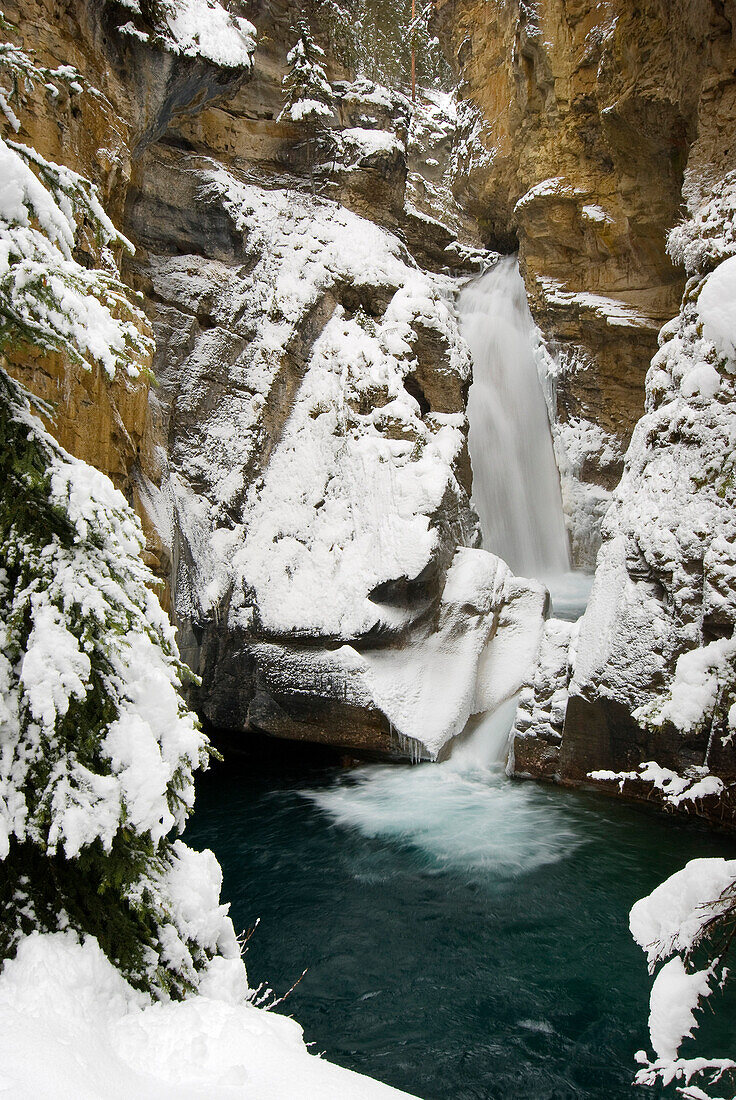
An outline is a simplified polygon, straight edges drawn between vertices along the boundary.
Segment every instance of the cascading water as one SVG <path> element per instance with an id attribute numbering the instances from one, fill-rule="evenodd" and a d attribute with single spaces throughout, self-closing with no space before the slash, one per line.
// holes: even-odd
<path id="1" fill-rule="evenodd" d="M 458 301 L 461 329 L 472 353 L 474 377 L 468 399 L 469 447 L 473 472 L 473 500 L 480 519 L 485 548 L 501 556 L 518 575 L 545 578 L 561 575 L 569 570 L 568 542 L 564 522 L 558 472 L 555 462 L 546 405 L 539 380 L 534 355 L 535 331 L 516 257 L 504 257 L 490 270 L 463 290 Z"/>

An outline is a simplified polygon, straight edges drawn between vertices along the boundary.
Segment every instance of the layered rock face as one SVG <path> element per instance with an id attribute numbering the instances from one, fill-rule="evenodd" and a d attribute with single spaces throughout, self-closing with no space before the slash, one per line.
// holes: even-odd
<path id="1" fill-rule="evenodd" d="M 605 782 L 628 782 L 632 794 L 652 783 L 667 792 L 649 770 L 643 779 L 636 770 L 649 760 L 691 782 L 675 793 L 678 800 L 704 799 L 703 812 L 733 815 L 735 807 L 727 789 L 736 777 L 735 641 L 736 609 L 736 526 L 734 522 L 734 452 L 736 445 L 736 243 L 736 172 L 731 171 L 669 240 L 673 254 L 682 260 L 690 277 L 679 315 L 664 328 L 647 379 L 647 411 L 635 431 L 627 457 L 625 473 L 608 516 L 590 607 L 583 619 L 559 765 L 562 777 L 580 781 L 592 771 L 623 772 L 624 776 L 596 775 Z M 692 796 L 686 791 L 707 777 L 709 786 Z"/>
<path id="2" fill-rule="evenodd" d="M 475 228 L 444 183 L 457 123 L 447 96 L 430 97 L 415 113 L 401 95 L 334 73 L 335 105 L 326 135 L 278 118 L 283 102 L 281 83 L 297 9 L 287 3 L 266 3 L 254 16 L 265 41 L 254 66 L 248 28 L 239 14 L 205 0 L 166 4 L 55 5 L 49 0 L 30 0 L 11 11 L 28 42 L 39 24 L 46 61 L 57 64 L 70 55 L 86 79 L 101 86 L 79 106 L 79 133 L 41 102 L 38 131 L 28 135 L 44 155 L 63 161 L 66 141 L 80 145 L 73 164 L 96 182 L 137 251 L 124 261 L 123 274 L 141 295 L 156 338 L 153 390 L 142 385 L 136 423 L 124 422 L 123 398 L 95 404 L 96 431 L 78 417 L 79 402 L 66 397 L 58 406 L 56 432 L 71 450 L 116 474 L 143 518 L 154 563 L 166 581 L 183 654 L 202 679 L 198 708 L 214 725 L 243 732 L 254 726 L 277 736 L 328 742 L 352 751 L 401 758 L 434 758 L 473 714 L 515 694 L 539 649 L 546 595 L 541 586 L 515 579 L 500 560 L 478 549 L 477 520 L 469 504 L 470 480 L 465 405 L 471 367 L 453 309 L 458 276 L 476 270 Z M 106 125 L 119 115 L 118 144 L 103 156 Z M 91 384 L 62 364 L 58 377 L 68 386 Z M 37 391 L 48 392 L 24 361 L 18 368 Z M 102 435 L 120 431 L 108 462 Z M 190 22 L 202 33 L 187 37 Z"/>
<path id="3" fill-rule="evenodd" d="M 303 130 L 279 119 L 281 70 L 272 57 L 235 96 L 178 123 L 136 163 L 125 222 L 139 249 L 128 274 L 147 299 L 158 343 L 156 417 L 168 456 L 161 490 L 148 485 L 146 505 L 171 548 L 175 608 L 184 654 L 203 679 L 198 707 L 215 726 L 336 744 L 349 750 L 399 758 L 435 756 L 488 695 L 479 678 L 479 666 L 513 634 L 524 635 L 518 669 L 533 662 L 544 602 L 542 589 L 513 582 L 502 562 L 473 548 L 478 539 L 476 518 L 470 508 L 465 406 L 471 363 L 458 331 L 448 268 L 472 260 L 472 237 L 450 194 L 425 181 L 411 161 L 407 102 L 365 82 L 338 84 L 330 161 L 314 164 Z M 430 102 L 420 122 L 440 156 L 453 122 Z M 519 685 L 519 676 L 500 692 L 507 698 Z M 408 176 L 412 204 L 403 206 Z M 464 246 L 454 235 L 466 229 Z"/>
<path id="4" fill-rule="evenodd" d="M 547 340 L 558 455 L 575 560 L 592 567 L 599 540 L 598 526 L 622 470 L 622 456 L 644 407 L 644 379 L 661 325 L 677 312 L 683 288 L 683 271 L 672 264 L 665 250 L 666 235 L 681 215 L 683 175 L 693 139 L 710 144 L 713 158 L 729 148 L 728 65 L 734 6 L 703 0 L 653 0 L 637 5 L 621 0 L 592 4 L 584 0 L 546 0 L 481 3 L 470 0 L 440 0 L 436 20 L 447 53 L 461 79 L 468 127 L 476 130 L 456 182 L 456 190 L 485 228 L 487 243 L 508 250 L 518 247 L 532 310 Z"/>
<path id="5" fill-rule="evenodd" d="M 735 811 L 729 788 L 736 776 L 733 633 L 736 615 L 733 485 L 736 294 L 733 244 L 736 112 L 736 7 L 728 4 L 579 4 L 484 4 L 484 15 L 470 3 L 445 4 L 440 12 L 470 99 L 483 110 L 487 155 L 475 153 L 458 185 L 485 220 L 490 240 L 518 242 L 533 310 L 546 338 L 547 374 L 556 388 L 558 449 L 564 485 L 585 515 L 587 482 L 612 490 L 621 448 L 631 436 L 622 480 L 610 499 L 591 602 L 578 630 L 548 623 L 536 672 L 521 695 L 514 740 L 516 773 L 579 783 L 595 779 L 613 790 L 729 820 Z M 660 350 L 651 358 L 655 330 L 669 316 L 657 339 Z"/>

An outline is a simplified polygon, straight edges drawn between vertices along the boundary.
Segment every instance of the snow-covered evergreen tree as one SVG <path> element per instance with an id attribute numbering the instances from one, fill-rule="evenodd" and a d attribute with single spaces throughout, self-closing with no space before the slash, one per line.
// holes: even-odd
<path id="1" fill-rule="evenodd" d="M 310 180 L 314 189 L 313 167 L 318 158 L 330 155 L 334 149 L 328 122 L 334 111 L 334 95 L 323 66 L 324 52 L 315 41 L 306 22 L 302 21 L 298 24 L 299 37 L 287 56 L 289 70 L 283 81 L 286 102 L 279 117 L 299 124 L 305 130 L 305 143 Z"/>
<path id="2" fill-rule="evenodd" d="M 696 858 L 635 904 L 629 917 L 632 936 L 647 953 L 650 973 L 657 971 L 650 995 L 649 1033 L 654 1056 L 643 1050 L 638 1052 L 636 1084 L 659 1088 L 671 1086 L 686 1100 L 719 1100 L 733 1096 L 736 1085 L 736 1062 L 731 1057 L 713 1056 L 699 1048 L 687 1050 L 686 1040 L 694 1038 L 706 1003 L 717 1012 L 717 999 L 730 974 L 728 953 L 736 933 L 736 860 Z"/>
<path id="3" fill-rule="evenodd" d="M 306 22 L 302 21 L 298 25 L 299 37 L 287 56 L 289 71 L 283 80 L 286 102 L 280 117 L 318 127 L 323 120 L 332 114 L 334 106 L 334 95 L 323 66 L 324 52 L 315 41 Z"/>
<path id="4" fill-rule="evenodd" d="M 105 952 L 133 984 L 161 995 L 186 993 L 215 955 L 238 958 L 238 946 L 225 907 L 218 904 L 219 869 L 211 853 L 194 853 L 170 834 L 181 829 L 193 804 L 193 772 L 207 763 L 208 743 L 179 691 L 189 674 L 178 658 L 173 631 L 151 589 L 155 579 L 140 558 L 144 542 L 139 520 L 107 477 L 62 451 L 34 414 L 32 397 L 4 369 L 10 361 L 21 364 L 26 352 L 61 354 L 71 365 L 139 374 L 152 351 L 144 320 L 120 280 L 111 249 L 127 245 L 108 220 L 91 183 L 69 169 L 46 161 L 28 146 L 0 139 L 0 670 L 0 958 L 11 955 L 24 934 L 67 928 L 95 936 Z M 16 132 L 24 87 L 48 75 L 18 48 L 0 48 L 0 63 L 11 76 L 0 101 L 7 124 Z M 73 257 L 82 233 L 93 239 L 104 267 L 86 269 Z"/>

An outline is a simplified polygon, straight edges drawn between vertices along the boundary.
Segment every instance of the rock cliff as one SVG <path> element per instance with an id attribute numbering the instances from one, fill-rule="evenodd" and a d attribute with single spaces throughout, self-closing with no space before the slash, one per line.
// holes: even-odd
<path id="1" fill-rule="evenodd" d="M 487 242 L 519 248 L 530 302 L 546 342 L 546 371 L 555 408 L 558 456 L 578 560 L 590 560 L 590 516 L 604 517 L 592 601 L 578 628 L 548 623 L 535 679 L 523 691 L 515 726 L 515 772 L 579 783 L 596 779 L 608 789 L 717 817 L 733 818 L 733 633 L 736 607 L 732 486 L 736 303 L 733 269 L 734 172 L 736 168 L 736 5 L 705 2 L 579 3 L 568 0 L 475 5 L 471 0 L 445 0 L 436 18 L 461 80 L 469 128 L 476 127 L 455 186 L 485 227 Z M 623 478 L 615 487 L 627 445 Z"/>
<path id="2" fill-rule="evenodd" d="M 55 432 L 68 448 L 115 475 L 143 518 L 153 562 L 164 579 L 183 654 L 203 679 L 196 701 L 202 715 L 218 727 L 333 743 L 346 749 L 400 758 L 434 757 L 473 713 L 514 695 L 537 653 L 546 596 L 541 586 L 514 579 L 502 561 L 476 548 L 479 530 L 471 506 L 465 404 L 471 369 L 453 303 L 458 277 L 474 272 L 481 258 L 475 226 L 444 183 L 458 123 L 448 96 L 430 95 L 414 111 L 404 96 L 334 70 L 330 119 L 318 134 L 283 117 L 282 79 L 299 9 L 282 0 L 247 8 L 232 4 L 229 12 L 216 2 L 75 4 L 19 0 L 7 9 L 22 41 L 49 66 L 72 60 L 85 91 L 67 113 L 42 95 L 19 137 L 90 177 L 135 248 L 121 269 L 146 309 L 156 341 L 152 386 L 122 384 L 122 393 L 67 364 L 16 364 L 25 384 L 56 401 Z"/>
<path id="3" fill-rule="evenodd" d="M 683 272 L 665 252 L 666 235 L 680 217 L 684 176 L 693 140 L 700 141 L 703 173 L 718 172 L 732 145 L 729 81 L 734 4 L 698 0 L 604 0 L 516 0 L 487 3 L 480 0 L 439 0 L 435 23 L 460 80 L 468 131 L 475 133 L 460 161 L 454 191 L 477 216 L 490 246 L 519 251 L 532 310 L 549 344 L 557 448 L 574 554 L 579 564 L 592 568 L 599 540 L 599 528 L 610 494 L 622 474 L 622 457 L 644 407 L 644 377 L 657 345 L 658 329 L 677 312 L 684 285 Z"/>
<path id="4" fill-rule="evenodd" d="M 60 99 L 44 85 L 31 90 L 18 139 L 91 178 L 136 254 L 115 257 L 156 338 L 151 379 L 111 380 L 49 355 L 22 353 L 9 365 L 33 390 L 56 403 L 54 429 L 64 446 L 110 473 L 139 509 L 187 659 L 203 678 L 196 702 L 206 719 L 229 730 L 329 742 L 352 751 L 398 758 L 434 758 L 474 712 L 493 707 L 522 689 L 515 725 L 515 771 L 573 782 L 600 781 L 721 813 L 735 769 L 731 750 L 735 535 L 733 524 L 733 243 L 736 97 L 733 4 L 700 0 L 491 2 L 444 0 L 434 18 L 461 80 L 461 102 L 433 92 L 414 109 L 404 96 L 332 66 L 330 118 L 319 134 L 283 117 L 282 82 L 298 9 L 287 0 L 239 4 L 8 0 L 18 36 L 49 69 L 71 64 Z M 574 557 L 590 567 L 603 537 L 591 607 L 578 627 L 547 621 L 545 589 L 512 576 L 502 561 L 478 549 L 464 412 L 471 367 L 453 303 L 459 284 L 483 263 L 482 245 L 517 251 L 541 337 L 538 359 L 549 405 Z M 75 256 L 89 266 L 106 262 L 81 230 Z M 193 35 L 192 11 L 207 8 L 206 32 Z"/>

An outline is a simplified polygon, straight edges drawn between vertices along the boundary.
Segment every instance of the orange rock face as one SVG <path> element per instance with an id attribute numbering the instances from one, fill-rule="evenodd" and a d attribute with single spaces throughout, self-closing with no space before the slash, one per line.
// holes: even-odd
<path id="1" fill-rule="evenodd" d="M 601 426 L 618 444 L 618 456 L 607 461 L 593 456 L 577 476 L 609 490 L 621 474 L 620 456 L 643 409 L 645 376 L 659 327 L 678 311 L 684 280 L 665 252 L 666 234 L 680 219 L 686 168 L 691 179 L 716 170 L 732 145 L 736 113 L 732 75 L 734 3 L 715 5 L 706 0 L 603 0 L 541 0 L 533 5 L 514 0 L 438 0 L 436 24 L 447 53 L 461 81 L 461 94 L 478 113 L 479 137 L 467 156 L 455 188 L 482 224 L 488 244 L 505 252 L 518 248 L 533 313 L 558 361 L 557 416 L 561 422 L 578 418 Z"/>

